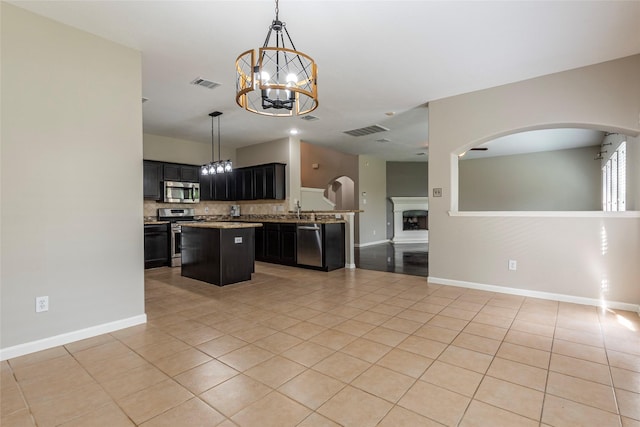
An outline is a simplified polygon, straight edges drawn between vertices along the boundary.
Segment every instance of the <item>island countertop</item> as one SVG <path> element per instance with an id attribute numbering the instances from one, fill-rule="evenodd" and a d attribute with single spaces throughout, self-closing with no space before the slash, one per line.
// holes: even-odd
<path id="1" fill-rule="evenodd" d="M 241 222 L 234 222 L 222 221 L 208 222 L 204 222 L 185 223 L 181 225 L 184 227 L 200 228 L 227 229 L 250 228 L 262 227 L 263 225 L 261 223 Z"/>

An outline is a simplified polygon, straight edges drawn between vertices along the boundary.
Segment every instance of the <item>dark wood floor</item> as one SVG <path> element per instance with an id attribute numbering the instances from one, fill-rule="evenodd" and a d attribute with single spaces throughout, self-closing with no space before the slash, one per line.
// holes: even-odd
<path id="1" fill-rule="evenodd" d="M 356 267 L 362 269 L 380 271 L 392 272 L 424 277 L 428 277 L 428 244 L 400 244 L 385 243 L 361 248 L 355 248 L 355 259 Z"/>

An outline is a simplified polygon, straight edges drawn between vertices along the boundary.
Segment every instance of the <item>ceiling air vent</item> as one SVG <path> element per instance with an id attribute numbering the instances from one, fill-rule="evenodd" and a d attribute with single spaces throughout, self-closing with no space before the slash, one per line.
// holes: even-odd
<path id="1" fill-rule="evenodd" d="M 345 133 L 352 136 L 362 136 L 389 130 L 389 129 L 382 126 L 376 124 L 371 126 L 358 129 L 356 129 L 348 131 L 344 131 L 344 134 Z"/>
<path id="2" fill-rule="evenodd" d="M 319 118 L 315 116 L 313 116 L 309 114 L 305 115 L 300 117 L 301 120 L 310 121 L 315 121 L 319 120 Z"/>
<path id="3" fill-rule="evenodd" d="M 213 89 L 221 85 L 220 83 L 217 83 L 207 79 L 201 78 L 199 77 L 190 82 L 191 84 L 205 87 L 209 89 Z"/>

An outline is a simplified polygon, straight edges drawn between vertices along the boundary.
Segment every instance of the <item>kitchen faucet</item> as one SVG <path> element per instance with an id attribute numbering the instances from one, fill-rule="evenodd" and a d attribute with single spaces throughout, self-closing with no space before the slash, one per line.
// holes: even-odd
<path id="1" fill-rule="evenodd" d="M 295 208 L 296 206 L 297 219 L 300 219 L 301 209 L 300 201 L 298 200 L 297 199 Z"/>

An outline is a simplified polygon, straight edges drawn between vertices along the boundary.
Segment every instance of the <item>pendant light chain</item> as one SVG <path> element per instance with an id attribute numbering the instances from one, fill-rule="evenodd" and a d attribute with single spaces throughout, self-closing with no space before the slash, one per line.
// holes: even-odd
<path id="1" fill-rule="evenodd" d="M 279 9 L 278 0 L 275 0 L 276 7 L 275 8 L 275 20 L 278 21 Z"/>
<path id="2" fill-rule="evenodd" d="M 216 143 L 215 137 L 213 131 L 213 117 L 211 117 L 211 163 L 213 163 L 216 159 L 216 146 L 215 141 Z"/>

